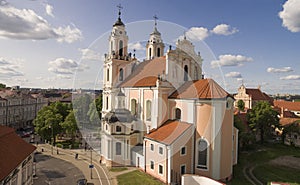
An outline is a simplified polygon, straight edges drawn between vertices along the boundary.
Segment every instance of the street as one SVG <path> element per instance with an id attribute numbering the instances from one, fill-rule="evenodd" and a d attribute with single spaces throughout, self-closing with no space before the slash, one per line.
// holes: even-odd
<path id="1" fill-rule="evenodd" d="M 84 177 L 83 173 L 75 166 L 69 162 L 49 156 L 42 153 L 38 153 L 34 155 L 37 163 L 36 166 L 37 171 L 36 172 L 36 178 L 34 178 L 34 185 L 59 185 L 76 184 L 77 179 L 84 178 Z"/>
<path id="2" fill-rule="evenodd" d="M 97 153 L 92 151 L 92 160 L 93 166 L 92 171 L 89 167 L 91 160 L 90 162 L 90 157 L 91 151 L 85 151 L 81 149 L 74 150 L 66 149 L 58 149 L 59 153 L 57 155 L 57 151 L 54 147 L 54 153 L 55 154 L 51 155 L 51 146 L 47 144 L 39 144 L 37 150 L 40 151 L 44 150 L 43 155 L 46 155 L 69 162 L 77 168 L 81 170 L 83 177 L 87 179 L 88 180 L 88 184 L 99 185 L 112 185 L 111 179 L 108 171 L 106 167 L 102 165 L 99 164 L 99 157 Z M 60 169 L 62 170 L 58 170 L 58 172 L 65 172 L 64 168 Z M 76 152 L 78 154 L 78 158 L 76 160 L 75 157 Z M 75 180 L 74 176 L 77 173 L 73 173 L 73 176 L 71 175 L 74 180 Z M 61 163 L 60 165 L 63 167 L 66 167 Z M 54 164 L 54 168 L 58 166 L 55 166 Z M 72 184 L 68 182 L 67 184 Z M 79 179 L 78 177 L 76 180 Z M 92 174 L 92 179 L 91 177 Z"/>

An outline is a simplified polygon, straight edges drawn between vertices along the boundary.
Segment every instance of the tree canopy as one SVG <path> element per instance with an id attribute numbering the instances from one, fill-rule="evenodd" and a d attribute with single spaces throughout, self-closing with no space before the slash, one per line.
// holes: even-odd
<path id="1" fill-rule="evenodd" d="M 237 105 L 239 111 L 244 111 L 245 107 L 245 104 L 243 100 L 238 100 Z"/>
<path id="2" fill-rule="evenodd" d="M 262 101 L 260 101 L 254 106 L 252 110 L 250 110 L 247 114 L 247 120 L 251 129 L 256 133 L 261 135 L 260 136 L 261 143 L 265 142 L 264 141 L 265 136 L 270 136 L 276 127 L 278 128 L 280 127 L 279 122 L 278 112 L 275 111 L 268 102 Z"/>

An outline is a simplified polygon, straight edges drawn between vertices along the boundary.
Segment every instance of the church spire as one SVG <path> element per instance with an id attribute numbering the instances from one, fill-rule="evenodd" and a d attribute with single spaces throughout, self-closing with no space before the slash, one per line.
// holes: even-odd
<path id="1" fill-rule="evenodd" d="M 113 26 L 125 26 L 121 19 L 121 9 L 123 9 L 123 8 L 120 3 L 118 6 L 117 4 L 118 11 L 119 9 L 118 14 L 118 18 L 116 22 L 115 22 Z"/>
<path id="2" fill-rule="evenodd" d="M 150 35 L 150 37 L 146 46 L 146 55 L 148 60 L 153 58 L 163 56 L 164 50 L 164 45 L 161 37 L 161 33 L 157 30 L 157 23 L 158 17 L 155 15 L 153 16 L 154 20 L 154 28 L 153 32 Z"/>

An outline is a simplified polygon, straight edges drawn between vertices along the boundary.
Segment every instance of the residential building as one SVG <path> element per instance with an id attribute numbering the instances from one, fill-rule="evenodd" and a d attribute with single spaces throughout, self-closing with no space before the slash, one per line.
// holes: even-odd
<path id="1" fill-rule="evenodd" d="M 180 183 L 182 175 L 187 173 L 205 176 L 218 180 L 229 180 L 232 176 L 232 167 L 237 161 L 237 144 L 238 130 L 233 127 L 233 97 L 228 93 L 212 79 L 202 79 L 202 60 L 200 53 L 196 54 L 193 44 L 185 38 L 178 40 L 174 49 L 170 47 L 165 54 L 164 45 L 161 33 L 158 30 L 156 21 L 146 46 L 146 61 L 140 62 L 128 52 L 128 38 L 124 24 L 121 19 L 119 11 L 119 16 L 113 27 L 109 40 L 109 50 L 103 65 L 103 100 L 101 146 L 101 162 L 109 166 L 125 166 L 134 165 L 155 177 L 168 184 Z"/>
<path id="2" fill-rule="evenodd" d="M 296 102 L 280 100 L 274 100 L 274 107 L 279 109 L 281 118 L 282 117 L 290 117 L 299 118 L 300 116 L 300 102 Z"/>
<path id="3" fill-rule="evenodd" d="M 16 134 L 13 128 L 8 127 L 0 125 L 0 185 L 32 185 L 33 183 L 34 168 L 34 164 L 33 160 L 36 147 L 26 142 Z"/>
<path id="4" fill-rule="evenodd" d="M 19 90 L 5 89 L 1 89 L 0 92 L 0 121 L 1 125 L 4 125 L 15 128 L 23 128 L 27 126 L 32 126 L 32 123 L 40 109 L 48 104 L 47 99 L 42 96 L 43 95 L 37 94 L 31 94 L 23 92 Z"/>

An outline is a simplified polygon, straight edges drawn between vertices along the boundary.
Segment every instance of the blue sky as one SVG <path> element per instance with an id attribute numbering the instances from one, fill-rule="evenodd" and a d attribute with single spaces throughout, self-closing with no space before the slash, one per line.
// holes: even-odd
<path id="1" fill-rule="evenodd" d="M 248 87 L 257 87 L 259 84 L 266 93 L 300 93 L 300 8 L 300 0 L 232 0 L 226 1 L 220 0 L 200 1 L 196 0 L 182 1 L 160 1 L 156 0 L 150 1 L 132 0 L 128 1 L 94 0 L 51 0 L 46 1 L 32 0 L 21 1 L 17 0 L 0 1 L 0 83 L 4 83 L 10 86 L 19 85 L 23 87 L 62 88 L 98 88 L 101 81 L 99 77 L 101 65 L 97 60 L 101 60 L 102 53 L 98 51 L 108 49 L 105 45 L 108 34 L 117 17 L 117 6 L 120 2 L 123 6 L 122 19 L 128 28 L 129 42 L 133 41 L 136 35 L 135 30 L 145 35 L 139 39 L 147 40 L 151 30 L 152 18 L 155 13 L 159 17 L 158 28 L 162 33 L 163 40 L 168 42 L 170 35 L 176 38 L 179 32 L 186 31 L 187 36 L 196 46 L 204 56 L 203 69 L 207 77 L 213 78 L 231 93 L 236 92 L 239 85 L 243 83 Z M 206 57 L 206 53 L 196 43 L 207 44 L 208 49 L 214 53 Z M 163 28 L 175 23 L 178 27 L 177 31 Z M 143 31 L 138 30 L 142 21 L 151 27 L 143 26 Z M 140 48 L 139 58 L 143 58 L 144 48 Z M 90 64 L 84 60 L 94 60 Z M 143 46 L 143 42 L 139 42 L 139 47 Z"/>

